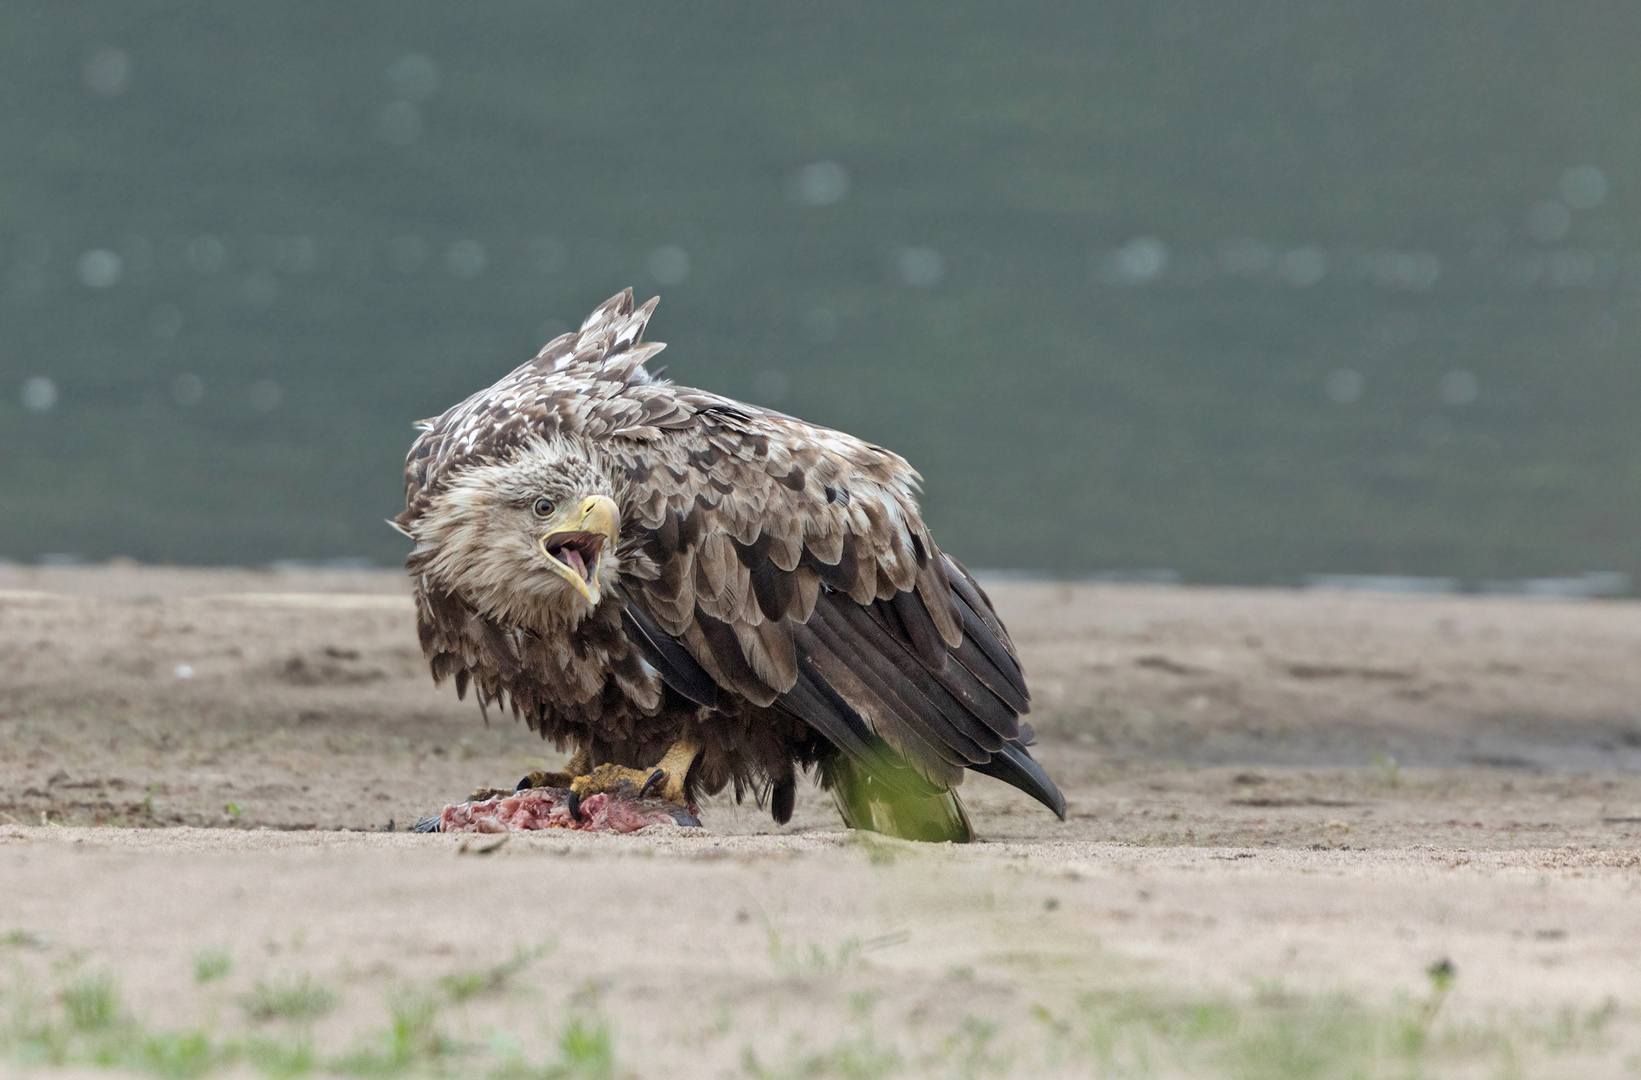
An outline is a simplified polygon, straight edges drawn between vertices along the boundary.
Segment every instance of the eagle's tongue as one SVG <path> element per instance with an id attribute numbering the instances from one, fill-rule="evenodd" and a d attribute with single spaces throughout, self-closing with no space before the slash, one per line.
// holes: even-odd
<path id="1" fill-rule="evenodd" d="M 566 547 L 562 552 L 562 560 L 581 577 L 586 580 L 588 576 L 581 553 L 576 547 Z"/>

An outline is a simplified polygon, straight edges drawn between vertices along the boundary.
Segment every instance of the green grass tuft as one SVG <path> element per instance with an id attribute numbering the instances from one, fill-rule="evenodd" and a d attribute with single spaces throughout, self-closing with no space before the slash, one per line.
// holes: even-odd
<path id="1" fill-rule="evenodd" d="M 104 973 L 81 978 L 63 991 L 63 1001 L 70 1023 L 75 1030 L 83 1032 L 101 1031 L 114 1025 L 120 1016 L 120 1003 L 118 990 L 113 978 Z"/>
<path id="2" fill-rule="evenodd" d="M 600 1018 L 575 1017 L 560 1036 L 559 1047 L 564 1075 L 579 1080 L 607 1080 L 615 1075 L 613 1042 L 608 1025 Z"/>
<path id="3" fill-rule="evenodd" d="M 439 987 L 452 1002 L 461 1003 L 477 995 L 500 993 L 506 990 L 514 977 L 553 948 L 552 942 L 529 949 L 518 947 L 512 958 L 485 970 L 446 975 L 439 980 Z"/>
<path id="4" fill-rule="evenodd" d="M 251 992 L 241 997 L 240 1005 L 251 1020 L 264 1021 L 276 1019 L 309 1020 L 326 1014 L 335 1008 L 339 1000 L 333 991 L 312 981 L 310 975 L 305 974 L 282 984 L 257 981 Z"/>
<path id="5" fill-rule="evenodd" d="M 137 1070 L 180 1080 L 191 1080 L 213 1071 L 224 1056 L 214 1045 L 207 1034 L 196 1031 L 187 1033 L 132 1034 L 129 1049 L 135 1050 L 134 1060 L 124 1061 L 127 1067 L 136 1066 Z"/>
<path id="6" fill-rule="evenodd" d="M 600 1015 L 574 1017 L 561 1033 L 557 1041 L 558 1060 L 539 1068 L 530 1066 L 520 1054 L 514 1053 L 489 1073 L 490 1080 L 614 1080 L 616 1068 L 613 1036 L 607 1023 Z"/>
<path id="7" fill-rule="evenodd" d="M 196 982 L 207 983 L 226 977 L 233 969 L 233 959 L 226 950 L 212 949 L 201 952 L 194 957 L 194 973 Z"/>
<path id="8" fill-rule="evenodd" d="M 830 1049 L 819 1052 L 793 1052 L 782 1065 L 772 1067 L 763 1065 L 751 1049 L 744 1050 L 742 1058 L 742 1071 L 753 1080 L 803 1080 L 820 1077 L 839 1077 L 845 1080 L 877 1080 L 901 1073 L 908 1061 L 895 1045 L 880 1045 L 872 1032 L 867 1030 L 838 1040 Z"/>
<path id="9" fill-rule="evenodd" d="M 436 1072 L 442 1060 L 454 1050 L 454 1045 L 435 1027 L 440 1005 L 434 996 L 405 990 L 390 1000 L 390 1027 L 375 1040 L 378 1045 L 362 1047 L 332 1061 L 328 1066 L 331 1071 L 359 1077 L 392 1077 L 425 1067 Z"/>
<path id="10" fill-rule="evenodd" d="M 290 1080 L 310 1074 L 317 1066 L 311 1043 L 305 1039 L 289 1042 L 258 1037 L 246 1039 L 243 1045 L 244 1057 L 257 1071 L 274 1080 Z"/>
<path id="11" fill-rule="evenodd" d="M 777 971 L 784 975 L 817 975 L 834 974 L 860 967 L 863 963 L 864 943 L 857 937 L 849 937 L 830 950 L 812 941 L 804 949 L 786 942 L 778 928 L 768 915 L 760 910 L 765 931 L 768 954 Z"/>

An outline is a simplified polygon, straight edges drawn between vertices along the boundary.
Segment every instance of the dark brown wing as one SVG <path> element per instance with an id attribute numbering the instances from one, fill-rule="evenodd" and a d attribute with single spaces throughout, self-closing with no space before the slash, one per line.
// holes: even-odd
<path id="1" fill-rule="evenodd" d="M 945 789 L 971 767 L 1018 786 L 1064 816 L 1063 797 L 1023 748 L 1031 737 L 1018 718 L 1030 708 L 1027 688 L 1012 643 L 983 593 L 959 564 L 940 553 L 917 512 L 914 471 L 898 456 L 843 434 L 680 387 L 644 387 L 645 392 L 667 391 L 694 421 L 651 440 L 611 440 L 603 445 L 629 483 L 623 496 L 638 537 L 623 586 L 631 604 L 654 629 L 679 643 L 715 686 L 799 717 L 890 785 L 918 794 Z"/>

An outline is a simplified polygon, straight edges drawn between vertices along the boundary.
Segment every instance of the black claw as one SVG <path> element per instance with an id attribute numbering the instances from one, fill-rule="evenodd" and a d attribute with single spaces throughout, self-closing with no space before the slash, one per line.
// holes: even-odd
<path id="1" fill-rule="evenodd" d="M 656 788 L 665 781 L 666 775 L 664 770 L 656 769 L 646 780 L 639 790 L 638 796 L 642 798 L 646 797 Z"/>
<path id="2" fill-rule="evenodd" d="M 527 775 L 519 781 L 515 788 L 515 792 L 531 789 L 533 786 L 530 777 Z"/>
<path id="3" fill-rule="evenodd" d="M 442 831 L 442 823 L 440 818 L 436 817 L 420 818 L 411 831 L 415 833 L 434 833 Z"/>
<path id="4" fill-rule="evenodd" d="M 572 787 L 567 802 L 567 807 L 572 818 L 579 818 L 579 814 L 581 799 L 580 795 Z"/>

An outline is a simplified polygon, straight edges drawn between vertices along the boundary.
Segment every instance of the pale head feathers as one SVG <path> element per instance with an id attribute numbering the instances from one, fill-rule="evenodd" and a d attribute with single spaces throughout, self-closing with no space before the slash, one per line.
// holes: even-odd
<path id="1" fill-rule="evenodd" d="M 560 514 L 570 512 L 590 496 L 614 494 L 611 483 L 574 439 L 536 438 L 521 445 L 503 461 L 475 465 L 459 470 L 436 492 L 409 528 L 416 545 L 409 559 L 415 571 L 439 583 L 444 590 L 463 597 L 481 613 L 504 624 L 547 630 L 557 626 L 575 626 L 589 611 L 587 605 L 550 566 L 539 542 L 553 526 L 534 510 L 538 500 L 549 500 Z M 601 551 L 597 573 L 602 580 L 613 581 L 617 573 L 617 555 L 612 544 Z"/>
<path id="2" fill-rule="evenodd" d="M 665 346 L 659 343 L 640 344 L 643 331 L 659 300 L 658 296 L 635 310 L 630 288 L 600 305 L 584 322 L 579 330 L 552 339 L 537 355 L 488 388 L 474 394 L 438 417 L 417 422 L 419 432 L 406 461 L 407 507 L 397 521 L 407 529 L 434 493 L 465 467 L 498 462 L 527 441 L 557 434 L 602 436 L 614 429 L 594 415 L 626 386 L 661 386 L 642 366 Z"/>

